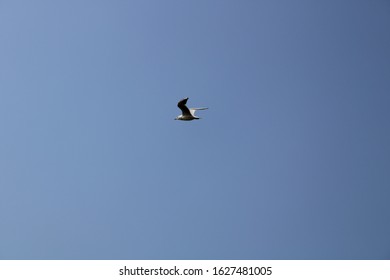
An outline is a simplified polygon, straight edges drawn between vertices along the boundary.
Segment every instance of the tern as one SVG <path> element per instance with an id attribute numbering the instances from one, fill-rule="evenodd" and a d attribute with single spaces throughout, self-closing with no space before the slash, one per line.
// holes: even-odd
<path id="1" fill-rule="evenodd" d="M 188 108 L 186 105 L 188 99 L 189 99 L 188 97 L 179 101 L 177 105 L 181 110 L 182 112 L 182 114 L 176 117 L 175 120 L 189 121 L 194 120 L 200 119 L 199 117 L 195 116 L 195 112 L 198 110 L 202 110 L 209 109 L 205 107 L 201 108 Z"/>

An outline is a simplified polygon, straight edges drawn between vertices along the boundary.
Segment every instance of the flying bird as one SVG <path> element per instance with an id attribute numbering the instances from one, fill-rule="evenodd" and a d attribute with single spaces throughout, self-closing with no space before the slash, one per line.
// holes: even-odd
<path id="1" fill-rule="evenodd" d="M 190 121 L 196 119 L 200 119 L 199 117 L 195 116 L 195 112 L 198 110 L 202 110 L 209 109 L 204 107 L 202 108 L 188 108 L 186 105 L 188 99 L 189 99 L 188 97 L 179 101 L 177 105 L 181 110 L 182 112 L 182 114 L 176 117 L 175 120 Z"/>

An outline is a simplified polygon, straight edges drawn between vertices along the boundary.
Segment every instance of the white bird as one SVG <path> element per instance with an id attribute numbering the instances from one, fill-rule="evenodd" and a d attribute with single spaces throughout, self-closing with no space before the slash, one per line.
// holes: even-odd
<path id="1" fill-rule="evenodd" d="M 177 105 L 181 110 L 182 112 L 182 114 L 176 117 L 175 120 L 190 121 L 196 119 L 200 119 L 199 117 L 195 116 L 195 112 L 198 110 L 202 110 L 209 109 L 205 107 L 201 108 L 188 108 L 186 105 L 188 99 L 189 99 L 188 97 L 179 101 Z"/>

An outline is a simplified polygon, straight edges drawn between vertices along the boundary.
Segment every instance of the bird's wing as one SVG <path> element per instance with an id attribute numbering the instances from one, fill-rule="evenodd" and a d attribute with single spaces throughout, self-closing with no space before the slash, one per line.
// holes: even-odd
<path id="1" fill-rule="evenodd" d="M 201 108 L 190 108 L 189 110 L 192 116 L 193 115 L 194 116 L 196 111 L 200 110 L 204 110 L 209 109 L 207 107 L 203 107 Z"/>
<path id="2" fill-rule="evenodd" d="M 177 106 L 181 109 L 183 117 L 185 115 L 191 115 L 190 111 L 186 105 L 186 103 L 189 98 L 188 97 L 183 99 L 178 102 Z"/>

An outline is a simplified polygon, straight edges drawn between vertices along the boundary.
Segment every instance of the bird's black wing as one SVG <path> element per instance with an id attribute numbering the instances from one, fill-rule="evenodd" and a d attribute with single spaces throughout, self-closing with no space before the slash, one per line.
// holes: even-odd
<path id="1" fill-rule="evenodd" d="M 182 115 L 191 115 L 190 111 L 186 105 L 187 101 L 190 98 L 186 97 L 188 98 L 185 98 L 179 101 L 177 105 L 181 110 L 182 111 Z"/>

